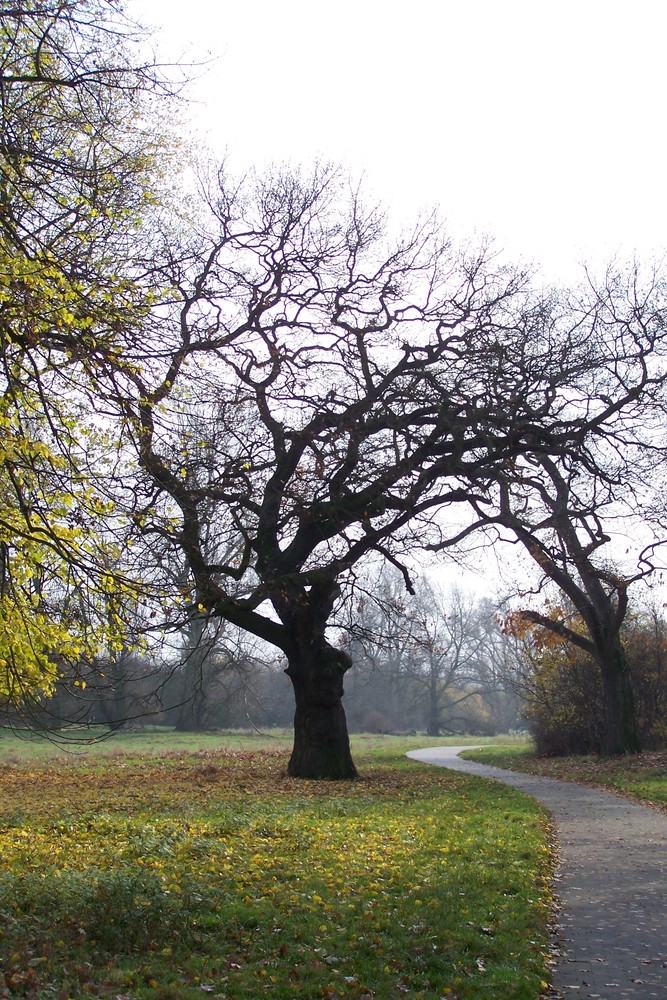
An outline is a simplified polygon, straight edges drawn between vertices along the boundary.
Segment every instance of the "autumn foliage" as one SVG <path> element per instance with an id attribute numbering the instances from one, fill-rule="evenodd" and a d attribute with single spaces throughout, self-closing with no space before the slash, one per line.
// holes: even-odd
<path id="1" fill-rule="evenodd" d="M 523 642 L 525 658 L 520 684 L 525 700 L 524 715 L 539 754 L 550 756 L 564 756 L 603 752 L 605 729 L 604 703 L 601 677 L 593 658 L 551 630 L 528 620 L 519 613 L 508 617 L 505 623 L 506 630 Z M 667 731 L 664 720 L 667 707 L 667 623 L 658 609 L 651 608 L 630 615 L 621 632 L 621 636 L 629 665 L 642 745 L 648 750 L 667 746 Z M 567 617 L 564 607 L 550 605 L 546 612 L 558 619 Z M 569 626 L 575 629 L 579 627 L 575 616 L 569 615 Z"/>

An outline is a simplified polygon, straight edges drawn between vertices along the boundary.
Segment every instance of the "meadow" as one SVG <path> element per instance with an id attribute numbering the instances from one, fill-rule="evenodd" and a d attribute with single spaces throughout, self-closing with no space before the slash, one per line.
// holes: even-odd
<path id="1" fill-rule="evenodd" d="M 179 732 L 169 727 L 146 725 L 136 728 L 124 729 L 112 735 L 100 728 L 70 726 L 47 736 L 22 730 L 0 729 L 0 763 L 16 760 L 65 760 L 71 757 L 104 756 L 135 753 L 157 755 L 175 750 L 197 752 L 204 750 L 238 750 L 291 749 L 294 733 L 289 729 L 209 731 L 201 733 Z M 516 737 L 471 737 L 461 736 L 439 737 L 362 733 L 352 733 L 350 739 L 354 756 L 395 749 L 397 754 L 428 745 L 515 745 Z M 523 745 L 530 747 L 525 739 Z"/>
<path id="2" fill-rule="evenodd" d="M 406 996 L 460 1000 L 536 1000 L 547 988 L 552 859 L 546 815 L 537 805 L 513 790 L 404 759 L 406 749 L 439 741 L 415 738 L 357 737 L 353 743 L 361 777 L 356 782 L 310 782 L 286 777 L 288 734 L 263 737 L 187 737 L 187 746 L 175 745 L 177 734 L 143 733 L 87 747 L 78 755 L 44 744 L 26 744 L 26 755 L 10 734 L 0 739 L 0 922 L 0 996 L 74 1000 L 81 997 L 142 998 L 186 1000 L 206 994 L 221 998 L 390 998 Z"/>

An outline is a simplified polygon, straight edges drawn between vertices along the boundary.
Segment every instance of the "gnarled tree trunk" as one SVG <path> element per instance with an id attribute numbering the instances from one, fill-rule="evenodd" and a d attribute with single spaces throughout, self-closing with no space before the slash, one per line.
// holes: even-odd
<path id="1" fill-rule="evenodd" d="M 351 779 L 358 776 L 351 755 L 345 713 L 342 703 L 344 674 L 352 664 L 348 654 L 331 646 L 320 636 L 305 637 L 301 628 L 289 651 L 287 673 L 293 685 L 296 704 L 294 723 L 294 745 L 288 768 L 289 776 L 316 779 Z"/>

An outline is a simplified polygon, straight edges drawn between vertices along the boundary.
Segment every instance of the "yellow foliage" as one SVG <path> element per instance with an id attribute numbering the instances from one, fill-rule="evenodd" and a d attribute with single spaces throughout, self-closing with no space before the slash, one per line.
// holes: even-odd
<path id="1" fill-rule="evenodd" d="M 19 428 L 19 411 L 4 404 L 0 411 L 0 701 L 21 702 L 27 695 L 50 694 L 58 675 L 58 664 L 92 657 L 116 642 L 123 629 L 121 620 L 108 615 L 92 623 L 90 613 L 83 615 L 75 605 L 75 593 L 88 562 L 84 549 L 101 503 L 93 493 L 88 501 L 85 484 L 75 487 L 64 460 L 52 453 L 45 441 L 26 439 Z M 107 600 L 118 588 L 118 582 L 110 573 L 100 578 L 88 579 L 88 607 L 98 598 Z M 111 548 L 97 541 L 98 555 L 113 556 Z"/>
<path id="2" fill-rule="evenodd" d="M 138 279 L 131 262 L 133 242 L 161 183 L 156 154 L 164 152 L 164 131 L 145 115 L 142 80 L 125 57 L 122 31 L 112 33 L 113 47 L 105 51 L 104 5 L 82 5 L 80 10 L 62 3 L 28 4 L 4 12 L 0 29 L 0 78 L 3 98 L 0 167 L 0 627 L 0 702 L 51 693 L 61 663 L 89 658 L 121 644 L 123 628 L 119 609 L 130 586 L 111 570 L 117 560 L 116 544 L 106 540 L 100 526 L 113 509 L 90 479 L 97 472 L 85 453 L 100 425 L 82 426 L 80 412 L 91 413 L 90 399 L 99 397 L 99 376 L 111 363 L 119 367 L 127 341 L 162 294 Z"/>

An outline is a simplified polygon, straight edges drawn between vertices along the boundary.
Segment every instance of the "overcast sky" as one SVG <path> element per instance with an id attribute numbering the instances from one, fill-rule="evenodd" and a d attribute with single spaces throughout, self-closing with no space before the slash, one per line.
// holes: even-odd
<path id="1" fill-rule="evenodd" d="M 341 163 L 399 218 L 412 217 L 419 208 L 437 204 L 457 235 L 492 235 L 512 256 L 540 263 L 549 277 L 570 276 L 575 264 L 614 256 L 660 257 L 667 242 L 667 200 L 665 196 L 665 125 L 667 5 L 663 0 L 623 2 L 591 0 L 414 0 L 398 5 L 382 0 L 281 0 L 129 0 L 130 13 L 155 26 L 162 55 L 215 61 L 191 87 L 197 128 L 221 154 L 226 148 L 238 169 L 273 162 L 311 163 L 317 157 Z"/>

